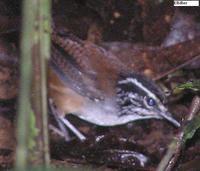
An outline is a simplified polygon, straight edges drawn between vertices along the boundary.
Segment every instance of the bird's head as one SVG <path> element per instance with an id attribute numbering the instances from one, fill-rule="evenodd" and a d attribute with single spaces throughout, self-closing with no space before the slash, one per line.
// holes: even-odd
<path id="1" fill-rule="evenodd" d="M 166 107 L 164 106 L 165 98 L 164 94 L 160 89 L 154 82 L 143 76 L 142 75 L 133 73 L 127 76 L 120 76 L 120 77 L 117 83 L 117 102 L 120 107 L 120 114 L 119 114 L 123 120 L 131 121 L 132 120 L 137 120 L 148 119 L 152 118 L 165 119 L 172 123 L 174 125 L 178 127 L 180 126 L 179 122 L 176 121 L 168 111 Z"/>

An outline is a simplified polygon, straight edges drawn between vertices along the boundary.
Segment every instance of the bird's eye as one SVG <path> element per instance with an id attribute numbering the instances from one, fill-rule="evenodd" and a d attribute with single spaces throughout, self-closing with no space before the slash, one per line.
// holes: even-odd
<path id="1" fill-rule="evenodd" d="M 150 106 L 155 106 L 156 105 L 156 101 L 152 98 L 148 97 L 146 100 L 147 104 Z"/>

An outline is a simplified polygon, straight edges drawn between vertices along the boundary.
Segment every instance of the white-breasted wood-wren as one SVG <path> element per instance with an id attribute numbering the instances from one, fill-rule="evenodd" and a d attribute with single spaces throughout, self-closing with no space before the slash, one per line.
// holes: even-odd
<path id="1" fill-rule="evenodd" d="M 154 82 L 142 75 L 133 71 L 122 63 L 116 56 L 102 48 L 89 42 L 81 40 L 70 33 L 66 32 L 67 33 L 52 33 L 52 54 L 50 62 L 50 67 L 51 67 L 49 79 L 49 97 L 52 98 L 54 103 L 60 112 L 59 119 L 67 124 L 65 125 L 72 129 L 65 121 L 65 114 L 72 114 L 84 120 L 97 125 L 106 126 L 112 126 L 126 124 L 126 123 L 138 120 L 154 118 L 159 119 L 165 119 L 167 120 L 176 126 L 181 126 L 171 115 L 168 111 L 163 102 L 165 98 L 162 91 Z"/>

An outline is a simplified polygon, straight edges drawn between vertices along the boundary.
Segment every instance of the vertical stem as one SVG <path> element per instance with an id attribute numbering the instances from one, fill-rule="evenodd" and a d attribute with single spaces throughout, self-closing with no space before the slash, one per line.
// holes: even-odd
<path id="1" fill-rule="evenodd" d="M 31 47 L 30 34 L 32 33 L 33 29 L 33 11 L 29 9 L 31 9 L 32 3 L 29 2 L 32 0 L 25 0 L 23 3 L 23 9 L 22 13 L 23 17 L 22 30 L 21 51 L 21 63 L 20 70 L 19 101 L 18 105 L 19 105 L 18 109 L 17 134 L 18 143 L 16 157 L 16 168 L 19 170 L 25 170 L 27 166 L 27 160 L 28 152 L 27 142 L 28 128 L 27 130 L 28 125 L 25 123 L 28 123 L 29 117 L 29 113 L 31 113 L 31 108 L 29 96 L 30 95 L 31 79 L 32 68 L 31 57 Z"/>
<path id="2" fill-rule="evenodd" d="M 27 163 L 31 163 L 33 165 L 43 164 L 47 167 L 49 164 L 49 153 L 48 130 L 47 100 L 47 70 L 47 61 L 50 56 L 50 21 L 51 15 L 50 10 L 51 4 L 51 0 L 24 0 L 23 7 L 23 17 L 22 30 L 21 51 L 20 86 L 19 96 L 18 119 L 18 143 L 16 159 L 16 165 L 17 169 L 22 170 L 26 170 L 27 166 Z"/>
<path id="3" fill-rule="evenodd" d="M 50 0 L 41 0 L 39 1 L 38 2 L 38 6 L 37 17 L 35 20 L 37 24 L 36 31 L 38 35 L 35 40 L 33 50 L 34 48 L 33 63 L 34 67 L 34 71 L 32 87 L 33 88 L 32 92 L 32 100 L 33 108 L 36 118 L 36 127 L 42 132 L 38 135 L 37 140 L 37 150 L 40 155 L 38 154 L 38 158 L 40 156 L 40 162 L 44 163 L 47 166 L 49 163 L 49 154 L 48 131 L 48 126 L 47 103 L 47 61 L 50 56 L 50 16 L 51 18 L 50 11 L 50 6 L 51 8 Z"/>

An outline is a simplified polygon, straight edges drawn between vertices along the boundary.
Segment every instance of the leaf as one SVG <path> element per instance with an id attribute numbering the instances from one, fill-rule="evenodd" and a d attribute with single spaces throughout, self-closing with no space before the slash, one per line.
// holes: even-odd
<path id="1" fill-rule="evenodd" d="M 198 113 L 197 116 L 194 117 L 188 124 L 185 128 L 184 130 L 183 141 L 185 142 L 193 137 L 195 133 L 197 130 L 198 129 L 200 128 L 200 113 Z"/>
<path id="2" fill-rule="evenodd" d="M 200 91 L 200 80 L 191 80 L 193 81 L 189 81 L 180 85 L 175 88 L 173 92 L 176 94 L 184 90 L 188 90 L 187 89 L 195 91 Z"/>

